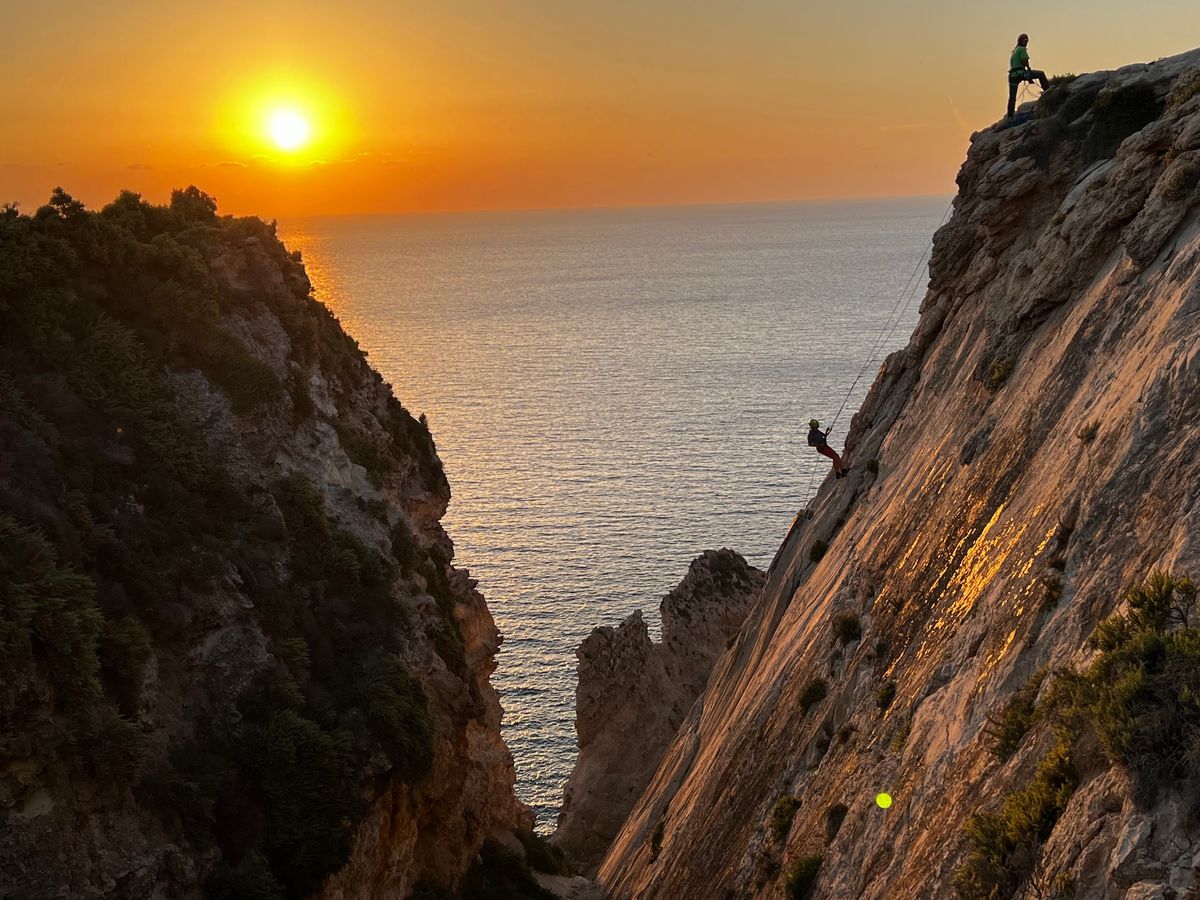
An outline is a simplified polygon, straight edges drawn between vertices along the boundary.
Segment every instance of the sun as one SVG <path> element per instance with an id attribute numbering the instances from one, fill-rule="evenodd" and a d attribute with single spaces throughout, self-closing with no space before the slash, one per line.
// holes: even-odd
<path id="1" fill-rule="evenodd" d="M 308 142 L 311 132 L 308 120 L 300 113 L 293 109 L 278 109 L 270 113 L 267 123 L 267 130 L 271 139 L 278 148 L 285 151 L 292 151 L 298 149 Z"/>

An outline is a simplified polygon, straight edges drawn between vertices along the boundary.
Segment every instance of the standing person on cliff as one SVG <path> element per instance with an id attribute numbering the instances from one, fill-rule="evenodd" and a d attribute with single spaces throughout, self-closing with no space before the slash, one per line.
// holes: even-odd
<path id="1" fill-rule="evenodd" d="M 1018 36 L 1017 43 L 1010 56 L 1009 83 L 1007 118 L 1013 118 L 1015 114 L 1015 104 L 1019 85 L 1023 82 L 1031 82 L 1038 81 L 1043 91 L 1047 89 L 1048 82 L 1044 71 L 1031 69 L 1029 56 L 1027 48 L 1029 36 L 1023 33 Z"/>
<path id="2" fill-rule="evenodd" d="M 840 456 L 828 445 L 827 440 L 828 431 L 824 432 L 819 430 L 819 420 L 813 419 L 809 422 L 810 429 L 807 439 L 808 445 L 816 448 L 818 452 L 830 458 L 833 462 L 835 478 L 845 477 L 847 471 Z"/>

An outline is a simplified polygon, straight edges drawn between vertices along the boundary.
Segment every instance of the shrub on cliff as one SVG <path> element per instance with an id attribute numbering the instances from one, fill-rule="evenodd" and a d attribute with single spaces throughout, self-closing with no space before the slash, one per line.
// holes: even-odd
<path id="1" fill-rule="evenodd" d="M 427 698 L 419 682 L 411 676 L 398 656 L 386 655 L 367 665 L 364 680 L 364 711 L 379 745 L 392 761 L 398 772 L 406 781 L 414 782 L 425 776 L 433 766 L 435 727 L 430 711 Z"/>
<path id="2" fill-rule="evenodd" d="M 348 732 L 329 730 L 289 710 L 272 715 L 264 733 L 251 732 L 245 741 L 246 768 L 257 776 L 267 816 L 265 831 L 267 860 L 290 896 L 307 896 L 315 891 L 327 875 L 342 866 L 350 854 L 351 831 L 346 825 L 361 815 L 358 768 Z"/>
<path id="3" fill-rule="evenodd" d="M 1143 583 L 1132 588 L 1126 596 L 1130 611 L 1103 621 L 1089 642 L 1100 653 L 1084 673 L 1064 672 L 1056 679 L 1050 699 L 1054 716 L 1076 730 L 1092 729 L 1111 759 L 1127 766 L 1144 794 L 1151 794 L 1160 784 L 1175 783 L 1197 776 L 1194 748 L 1200 745 L 1200 629 L 1191 625 L 1197 598 L 1196 586 L 1188 579 L 1156 571 Z"/>
<path id="4" fill-rule="evenodd" d="M 1167 106 L 1172 107 L 1181 106 L 1189 101 L 1200 92 L 1200 69 L 1192 69 L 1179 76 L 1168 97 Z"/>
<path id="5" fill-rule="evenodd" d="M 822 861 L 820 854 L 798 857 L 789 868 L 785 883 L 785 887 L 788 900 L 806 900 L 810 897 L 818 876 Z"/>
<path id="6" fill-rule="evenodd" d="M 894 681 L 889 680 L 882 685 L 877 694 L 877 706 L 882 710 L 886 711 L 891 705 L 897 693 L 897 686 Z"/>
<path id="7" fill-rule="evenodd" d="M 844 614 L 833 617 L 832 627 L 835 637 L 840 643 L 845 644 L 859 640 L 862 635 L 862 629 L 859 617 L 852 614 Z"/>
<path id="8" fill-rule="evenodd" d="M 998 811 L 978 813 L 970 819 L 965 829 L 970 848 L 967 858 L 955 873 L 954 886 L 961 900 L 991 900 L 1002 897 L 1011 897 L 1024 883 L 1039 862 L 1041 845 L 1049 835 L 1079 782 L 1070 760 L 1072 737 L 1064 734 L 1039 763 L 1030 784 L 1004 795 Z"/>
<path id="9" fill-rule="evenodd" d="M 495 841 L 489 839 L 484 842 L 477 861 L 468 872 L 459 890 L 459 896 L 476 900 L 555 900 L 555 895 L 544 889 L 537 883 L 525 859 L 511 850 Z"/>
<path id="10" fill-rule="evenodd" d="M 824 700 L 828 692 L 828 684 L 825 679 L 817 677 L 811 679 L 805 684 L 800 693 L 799 702 L 803 713 L 807 714 L 810 709 Z"/>
<path id="11" fill-rule="evenodd" d="M 773 810 L 770 822 L 772 835 L 777 842 L 782 842 L 787 836 L 790 831 L 796 813 L 800 806 L 799 800 L 791 796 L 784 796 L 778 800 Z"/>
<path id="12" fill-rule="evenodd" d="M 1099 653 L 1085 672 L 1057 672 L 1042 710 L 1021 709 L 1015 717 L 1022 728 L 1028 718 L 1044 717 L 1053 729 L 1055 740 L 1026 785 L 1003 796 L 999 810 L 976 813 L 967 824 L 968 854 L 955 876 L 955 888 L 963 900 L 1012 896 L 1038 866 L 1042 847 L 1080 780 L 1071 760 L 1071 751 L 1082 734 L 1093 733 L 1113 762 L 1123 764 L 1134 778 L 1143 800 L 1162 784 L 1194 782 L 1197 775 L 1193 748 L 1200 745 L 1200 629 L 1190 625 L 1197 600 L 1196 586 L 1188 579 L 1157 571 L 1125 593 L 1129 611 L 1103 621 L 1089 641 Z"/>
<path id="13" fill-rule="evenodd" d="M 1045 675 L 1045 670 L 1038 670 L 1023 687 L 1014 693 L 995 717 L 989 716 L 984 731 L 992 741 L 992 752 L 1001 760 L 1007 760 L 1018 748 L 1035 721 L 1036 703 L 1038 693 Z"/>
<path id="14" fill-rule="evenodd" d="M 1106 88 L 1100 92 L 1092 106 L 1093 121 L 1090 129 L 1081 144 L 1080 151 L 1085 165 L 1099 160 L 1113 157 L 1121 143 L 1127 138 L 1157 119 L 1164 112 L 1164 100 L 1159 98 L 1153 86 L 1147 82 L 1134 81 L 1113 89 Z"/>
<path id="15" fill-rule="evenodd" d="M 88 732 L 104 709 L 97 644 L 105 623 L 95 599 L 95 582 L 59 562 L 55 548 L 38 531 L 19 525 L 11 516 L 0 516 L 0 581 L 3 585 L 3 601 L 0 605 L 0 708 L 3 712 L 0 746 L 4 758 L 25 758 L 50 752 L 55 745 Z M 38 690 L 39 682 L 53 687 L 48 705 Z"/>
<path id="16" fill-rule="evenodd" d="M 515 834 L 523 847 L 529 868 L 534 871 L 557 876 L 567 876 L 571 874 L 570 867 L 562 850 L 534 831 L 517 830 Z"/>

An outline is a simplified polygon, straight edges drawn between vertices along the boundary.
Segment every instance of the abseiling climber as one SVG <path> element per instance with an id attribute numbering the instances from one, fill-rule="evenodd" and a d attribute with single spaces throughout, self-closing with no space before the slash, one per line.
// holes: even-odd
<path id="1" fill-rule="evenodd" d="M 1027 47 L 1030 36 L 1023 33 L 1018 36 L 1017 45 L 1013 50 L 1010 58 L 1008 103 L 1007 108 L 1007 119 L 1015 118 L 1015 105 L 1019 86 L 1024 82 L 1039 82 L 1043 91 L 1047 89 L 1049 84 L 1044 71 L 1031 69 Z"/>
<path id="2" fill-rule="evenodd" d="M 809 446 L 816 448 L 818 452 L 832 459 L 835 477 L 839 479 L 845 477 L 847 471 L 840 456 L 827 443 L 828 431 L 824 432 L 820 431 L 820 422 L 813 418 L 809 423 L 810 429 L 807 440 Z"/>

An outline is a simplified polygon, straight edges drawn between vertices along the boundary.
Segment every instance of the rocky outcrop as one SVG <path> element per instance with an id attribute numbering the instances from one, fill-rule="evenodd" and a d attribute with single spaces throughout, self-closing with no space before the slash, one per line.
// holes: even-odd
<path id="1" fill-rule="evenodd" d="M 451 565 L 453 546 L 439 523 L 451 496 L 426 425 L 408 414 L 327 309 L 314 300 L 303 267 L 259 220 L 218 218 L 211 200 L 192 188 L 157 208 L 128 193 L 97 214 L 61 193 L 34 216 L 0 216 L 0 581 L 0 897 L 404 897 L 419 883 L 453 890 L 488 836 L 532 826 L 532 818 L 513 795 L 514 764 L 500 736 L 501 708 L 489 681 L 501 638 L 473 579 Z"/>
<path id="2" fill-rule="evenodd" d="M 707 551 L 692 562 L 682 582 L 661 601 L 662 642 L 653 643 L 639 609 L 616 627 L 598 627 L 580 644 L 575 716 L 580 754 L 565 788 L 563 805 L 553 840 L 585 873 L 592 874 L 639 794 L 648 783 L 665 750 L 708 679 L 713 664 L 737 632 L 764 581 L 764 575 L 731 550 Z"/>
<path id="3" fill-rule="evenodd" d="M 1153 572 L 1200 572 L 1200 53 L 1084 76 L 1051 88 L 1025 118 L 974 134 L 950 222 L 937 233 L 919 322 L 906 348 L 887 358 L 845 442 L 854 467 L 846 481 L 827 480 L 778 550 L 760 600 L 712 675 L 599 868 L 599 879 L 617 898 L 848 897 L 1193 897 L 1200 840 L 1193 821 L 1198 717 L 1190 689 L 1200 665 L 1187 646 L 1198 638 L 1186 583 L 1154 579 Z M 1092 643 L 1088 639 L 1111 614 L 1119 614 Z"/>

